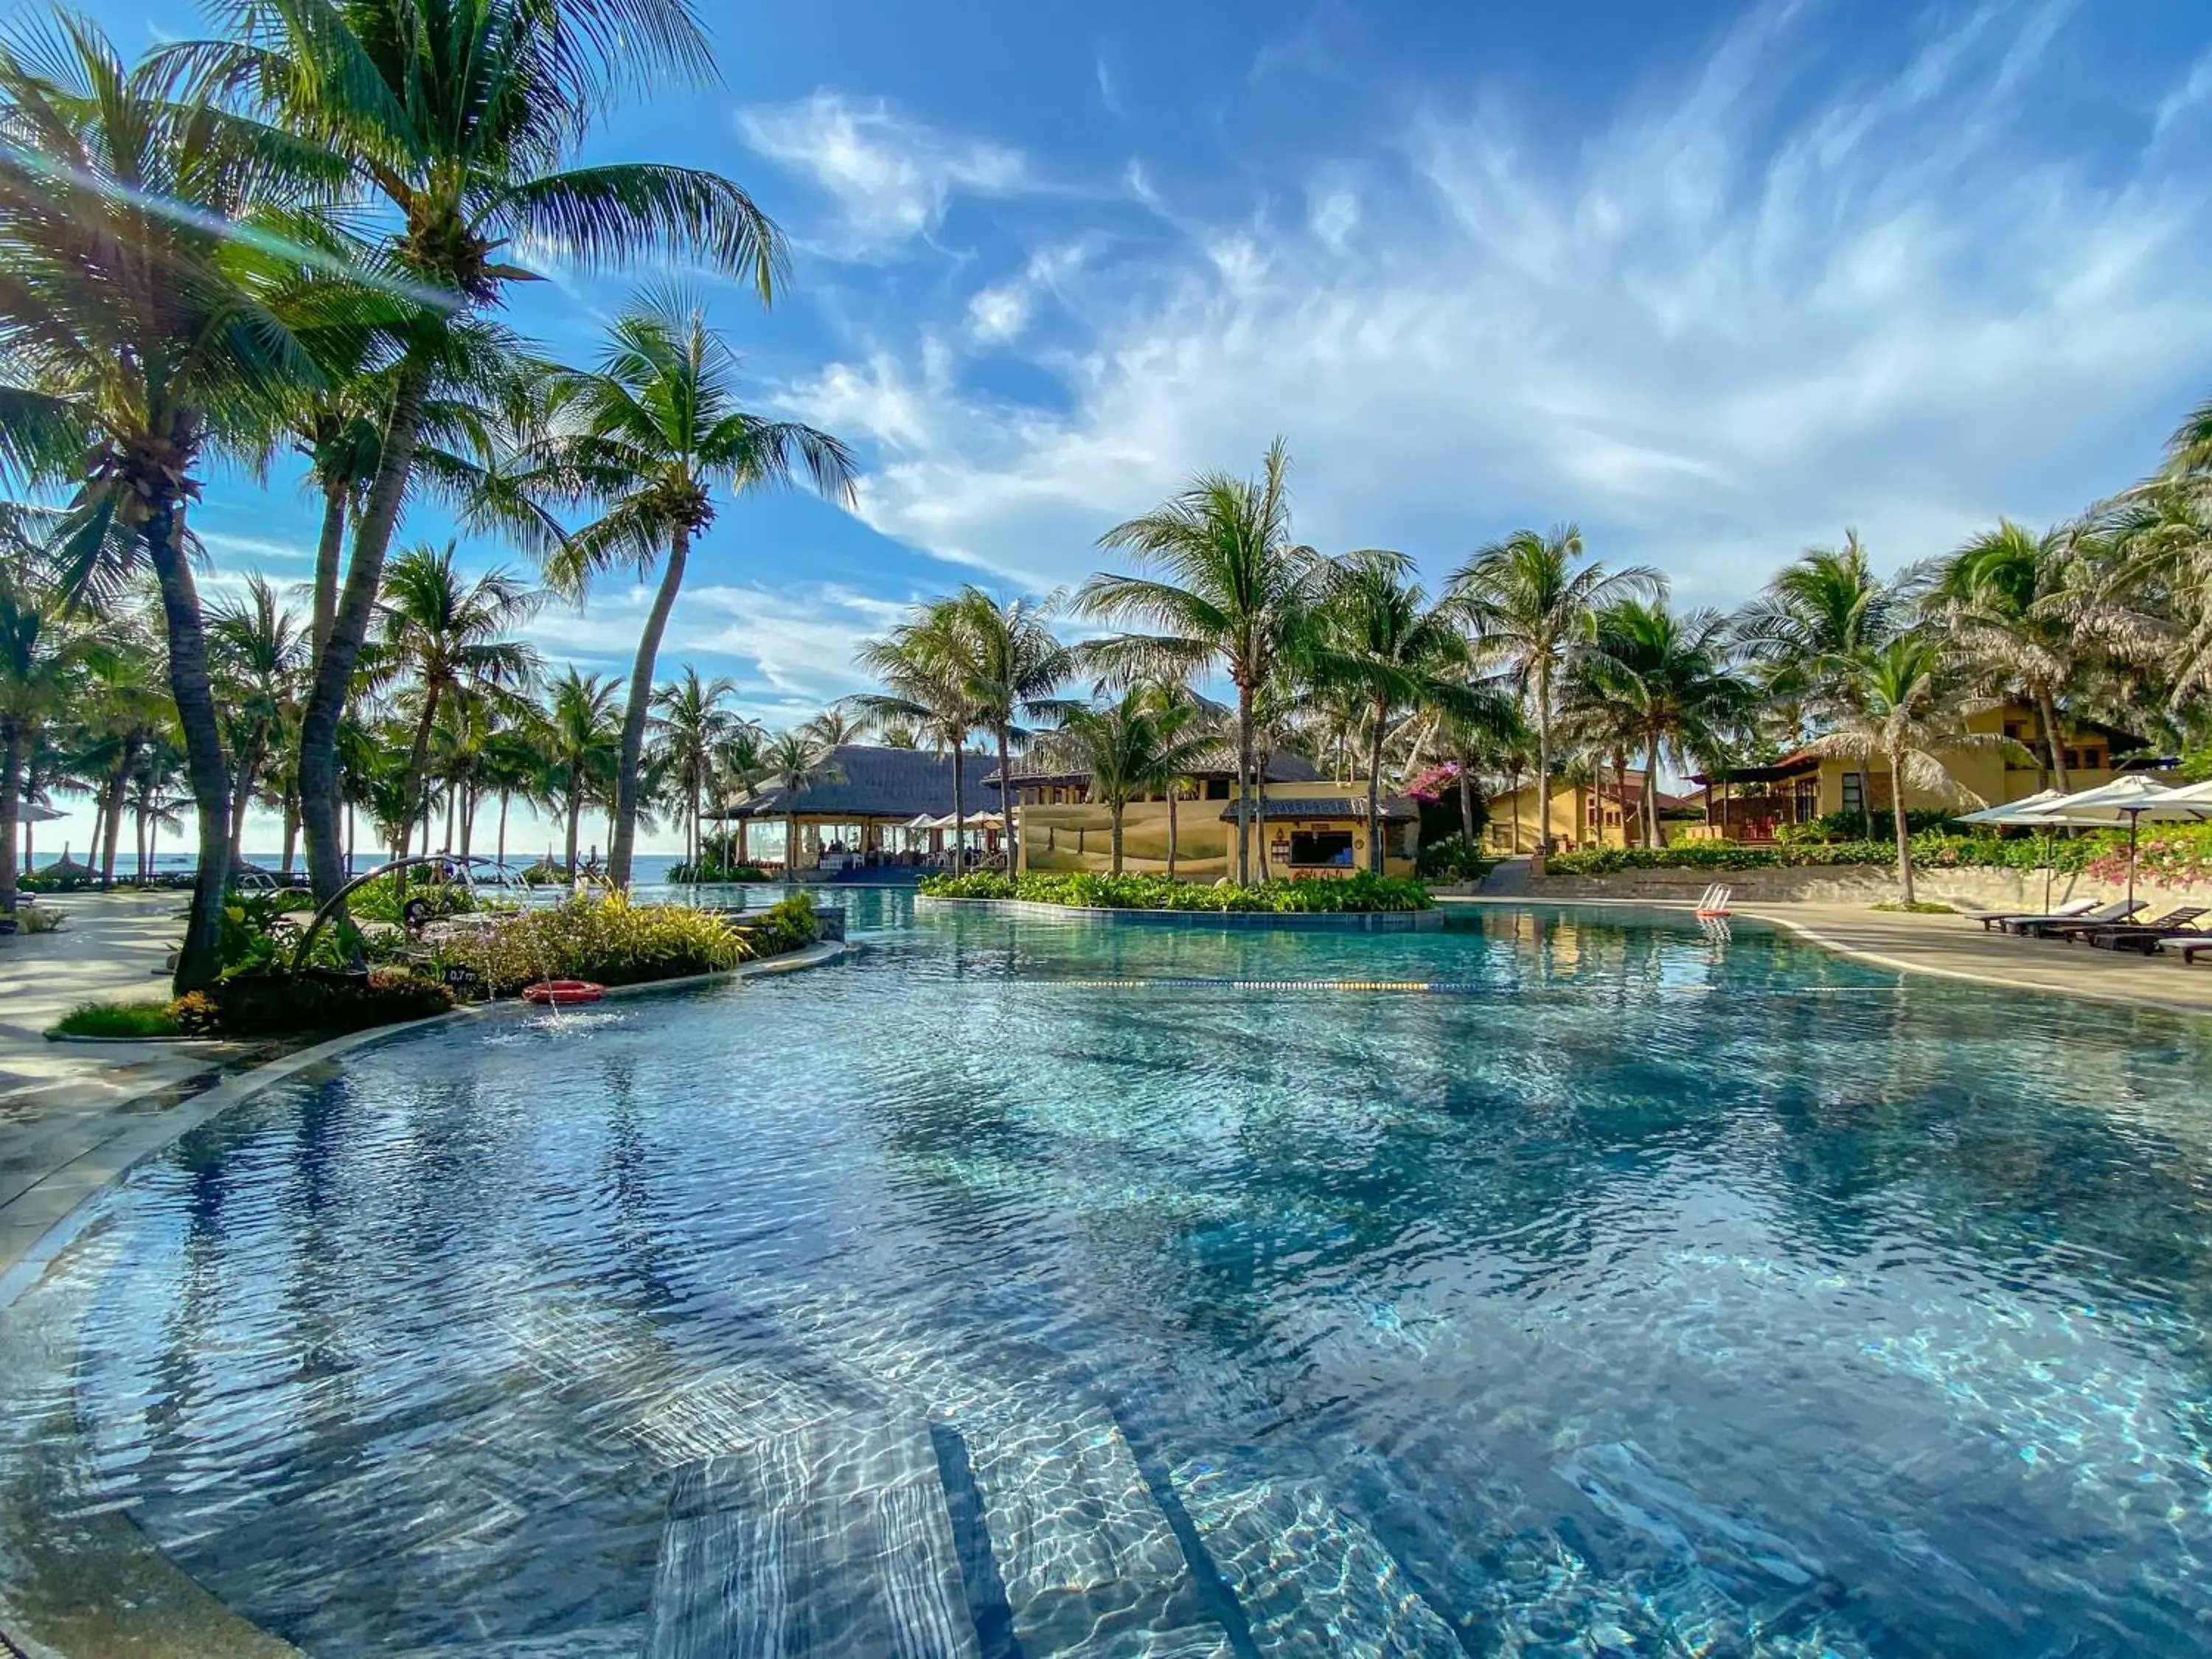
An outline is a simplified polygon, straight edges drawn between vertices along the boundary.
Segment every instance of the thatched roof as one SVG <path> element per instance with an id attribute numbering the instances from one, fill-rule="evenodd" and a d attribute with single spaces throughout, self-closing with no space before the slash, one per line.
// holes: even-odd
<path id="1" fill-rule="evenodd" d="M 708 818 L 772 819 L 793 813 L 904 822 L 921 816 L 941 817 L 954 811 L 952 757 L 927 750 L 847 744 L 833 749 L 821 776 L 795 793 L 787 805 L 782 787 L 770 784 L 749 793 L 724 811 L 707 813 Z M 981 787 L 987 757 L 971 752 L 963 755 L 965 804 L 971 816 L 990 804 Z"/>
<path id="2" fill-rule="evenodd" d="M 1015 758 L 1010 766 L 1017 785 L 1086 783 L 1088 772 L 1058 769 L 1031 756 Z M 1312 782 L 1322 776 L 1310 761 L 1294 753 L 1279 750 L 1267 757 L 1265 782 Z M 1198 780 L 1234 779 L 1237 768 L 1237 754 L 1234 745 L 1224 744 L 1206 750 L 1186 774 Z M 994 764 L 981 780 L 986 786 L 996 789 L 1000 780 Z"/>

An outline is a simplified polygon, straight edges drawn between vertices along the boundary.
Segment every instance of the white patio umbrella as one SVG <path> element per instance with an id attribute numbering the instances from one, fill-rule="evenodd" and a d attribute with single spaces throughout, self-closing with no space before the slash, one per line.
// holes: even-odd
<path id="1" fill-rule="evenodd" d="M 2127 774 L 2105 785 L 2058 798 L 2036 813 L 2057 823 L 2087 822 L 2110 824 L 2125 821 L 2129 829 L 2127 899 L 2133 903 L 2139 823 L 2145 817 L 2155 822 L 2193 821 L 2212 817 L 2212 800 L 2193 799 L 2139 774 Z"/>
<path id="2" fill-rule="evenodd" d="M 2051 845 L 2053 831 L 2059 827 L 2103 827 L 2108 820 L 2088 817 L 2070 819 L 2056 813 L 2056 804 L 2066 798 L 2064 793 L 2051 787 L 2019 799 L 1960 816 L 1958 822 L 2004 827 L 2037 828 L 2044 830 L 2045 881 L 2045 911 L 2050 911 L 2054 870 Z"/>
<path id="3" fill-rule="evenodd" d="M 22 799 L 18 804 L 18 822 L 33 823 L 53 821 L 66 816 L 58 810 L 33 800 Z"/>

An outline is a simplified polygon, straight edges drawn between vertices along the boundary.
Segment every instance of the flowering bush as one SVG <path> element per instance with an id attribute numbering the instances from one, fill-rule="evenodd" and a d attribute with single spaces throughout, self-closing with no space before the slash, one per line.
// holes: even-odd
<path id="1" fill-rule="evenodd" d="M 1439 800 L 1447 792 L 1456 788 L 1461 769 L 1455 762 L 1441 762 L 1431 764 L 1409 780 L 1403 793 L 1412 798 L 1431 803 Z"/>
<path id="2" fill-rule="evenodd" d="M 1553 854 L 1547 862 L 1550 872 L 1565 875 L 1599 875 L 1638 869 L 1736 870 L 1777 867 L 1895 866 L 1894 841 L 1875 839 L 1840 842 L 1796 842 L 1754 844 L 1720 842 L 1686 842 L 1662 848 L 1600 848 Z M 2046 862 L 2061 873 L 2085 872 L 2104 881 L 2124 878 L 2124 834 L 2100 830 L 2075 839 L 1960 835 L 1927 830 L 1911 836 L 1915 868 L 1994 868 L 2040 870 Z M 2197 854 L 2208 878 L 2212 878 L 2212 839 L 2203 839 Z M 2176 866 L 2187 861 L 2177 854 Z"/>
<path id="3" fill-rule="evenodd" d="M 580 894 L 554 906 L 528 908 L 496 915 L 477 940 L 450 947 L 449 958 L 484 975 L 496 994 L 513 994 L 529 983 L 545 978 L 582 978 L 606 985 L 632 984 L 726 969 L 755 953 L 719 915 L 680 906 L 637 905 L 618 893 L 601 897 Z"/>
<path id="4" fill-rule="evenodd" d="M 2199 888 L 2212 885 L 2212 824 L 2200 825 L 2163 825 L 2145 833 L 2137 851 L 2136 879 L 2167 888 Z M 2128 871 L 2124 832 L 2100 832 L 2094 854 L 2083 867 L 2097 880 L 2116 884 L 2125 881 Z"/>

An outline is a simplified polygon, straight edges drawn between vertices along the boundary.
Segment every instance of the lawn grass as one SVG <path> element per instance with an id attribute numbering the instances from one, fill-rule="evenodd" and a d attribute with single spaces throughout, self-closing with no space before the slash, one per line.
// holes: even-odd
<path id="1" fill-rule="evenodd" d="M 1954 914 L 1954 907 L 1948 903 L 1931 902 L 1916 902 L 1909 905 L 1895 902 L 1885 902 L 1874 904 L 1870 908 L 1880 912 L 1923 914 Z"/>
<path id="2" fill-rule="evenodd" d="M 50 1035 L 104 1039 L 143 1038 L 175 1038 L 183 1035 L 173 1001 L 88 1002 L 69 1012 L 51 1029 Z"/>

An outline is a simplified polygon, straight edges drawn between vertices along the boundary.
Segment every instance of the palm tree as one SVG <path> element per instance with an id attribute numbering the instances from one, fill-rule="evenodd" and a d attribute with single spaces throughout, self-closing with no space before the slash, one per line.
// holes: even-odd
<path id="1" fill-rule="evenodd" d="M 957 875 L 965 865 L 964 746 L 968 735 L 982 722 L 983 709 L 976 689 L 981 678 L 978 644 L 959 599 L 946 598 L 919 607 L 884 639 L 865 642 L 854 658 L 857 665 L 874 675 L 888 689 L 882 694 L 861 694 L 847 701 L 875 720 L 912 721 L 927 733 L 939 750 L 951 754 L 956 824 L 953 869 Z"/>
<path id="2" fill-rule="evenodd" d="M 994 733 L 998 755 L 1000 805 L 1013 862 L 1023 858 L 1017 796 L 1010 768 L 1013 744 L 1029 736 L 1020 723 L 1063 716 L 1072 706 L 1055 696 L 1060 687 L 1077 672 L 1077 656 L 1054 636 L 1047 622 L 1055 600 L 1003 602 L 971 584 L 963 587 L 957 600 L 963 626 L 971 636 L 974 693 L 980 726 Z"/>
<path id="3" fill-rule="evenodd" d="M 402 809 L 394 858 L 405 856 L 405 836 L 420 817 L 426 757 L 442 698 L 525 684 L 537 672 L 538 658 L 530 647 L 506 636 L 536 609 L 538 598 L 503 570 L 493 569 L 467 582 L 456 568 L 454 543 L 440 550 L 419 544 L 394 561 L 386 574 L 375 665 L 381 675 L 407 681 L 417 706 L 410 748 L 399 776 Z"/>
<path id="4" fill-rule="evenodd" d="M 2074 591 L 2079 527 L 2063 526 L 2039 534 L 2007 519 L 1996 529 L 1972 537 L 1940 568 L 1928 597 L 1931 618 L 1949 646 L 2001 696 L 2018 696 L 2033 708 L 2042 743 L 2043 786 L 2070 790 L 2057 697 L 2074 679 L 2081 662 L 2079 641 L 2064 605 Z"/>
<path id="5" fill-rule="evenodd" d="M 538 709 L 523 704 L 519 711 L 523 718 L 510 720 L 488 734 L 476 769 L 479 787 L 497 795 L 499 804 L 495 857 L 502 866 L 506 860 L 507 822 L 511 800 L 520 793 L 528 802 L 549 799 L 542 783 L 550 769 L 544 750 L 544 720 Z"/>
<path id="6" fill-rule="evenodd" d="M 726 676 L 703 680 L 695 667 L 686 664 L 681 679 L 658 689 L 653 698 L 658 731 L 657 750 L 687 804 L 685 861 L 697 881 L 702 854 L 700 830 L 703 795 L 720 756 L 738 724 L 738 717 L 720 705 L 736 691 L 735 683 Z"/>
<path id="7" fill-rule="evenodd" d="M 543 723 L 536 736 L 550 786 L 546 793 L 559 799 L 566 811 L 565 865 L 572 880 L 576 872 L 580 817 L 586 802 L 606 796 L 619 758 L 619 728 L 614 712 L 617 683 L 612 677 L 582 676 L 572 665 L 550 688 Z"/>
<path id="8" fill-rule="evenodd" d="M 1633 567 L 1612 574 L 1586 559 L 1581 532 L 1570 523 L 1546 533 L 1523 528 L 1477 551 L 1452 577 L 1452 591 L 1476 635 L 1478 647 L 1504 660 L 1533 710 L 1537 740 L 1536 781 L 1540 807 L 1539 865 L 1551 843 L 1553 697 L 1567 663 L 1589 641 L 1596 611 L 1625 597 L 1664 592 L 1664 578 L 1649 568 Z"/>
<path id="9" fill-rule="evenodd" d="M 453 354 L 453 335 L 532 273 L 501 257 L 518 243 L 558 247 L 569 264 L 601 270 L 664 252 L 749 279 L 767 301 L 782 261 L 780 233 L 738 185 L 713 173 L 662 164 L 568 165 L 617 94 L 704 79 L 712 59 L 703 28 L 684 0 L 489 0 L 428 8 L 413 0 L 365 0 L 343 6 L 299 0 L 264 6 L 240 0 L 224 11 L 235 39 L 173 47 L 161 57 L 167 69 L 191 70 L 245 106 L 264 112 L 348 169 L 354 188 L 390 216 L 389 294 L 404 307 L 398 359 L 372 481 L 362 496 L 349 567 L 303 720 L 301 771 L 311 870 L 319 899 L 339 886 L 337 732 L 372 616 L 434 381 Z"/>
<path id="10" fill-rule="evenodd" d="M 825 744 L 801 727 L 771 736 L 759 749 L 754 776 L 781 791 L 784 809 L 784 872 L 787 878 L 795 875 L 798 844 L 797 797 L 812 783 L 841 781 L 843 775 L 834 757 L 835 745 Z"/>
<path id="11" fill-rule="evenodd" d="M 1640 806 L 1646 846 L 1662 845 L 1658 821 L 1656 779 L 1663 757 L 1670 756 L 1686 769 L 1692 754 L 1711 752 L 1721 745 L 1720 730 L 1750 704 L 1751 688 L 1734 673 L 1729 659 L 1732 623 L 1723 613 L 1707 608 L 1676 614 L 1662 602 L 1625 599 L 1599 612 L 1592 643 L 1583 666 L 1586 694 L 1604 704 L 1615 721 L 1609 729 L 1619 737 L 1633 737 L 1645 759 Z"/>
<path id="12" fill-rule="evenodd" d="M 307 660 L 307 641 L 295 619 L 262 576 L 251 575 L 244 599 L 217 604 L 210 613 L 208 634 L 231 741 L 235 772 L 228 823 L 229 857 L 234 862 L 240 859 L 245 821 L 264 762 L 279 747 L 295 713 L 301 670 Z"/>
<path id="13" fill-rule="evenodd" d="M 126 67 L 94 24 L 62 15 L 47 34 L 0 44 L 0 349 L 8 383 L 0 389 L 0 466 L 21 477 L 71 487 L 66 584 L 74 591 L 112 590 L 142 553 L 157 577 L 168 644 L 167 660 L 198 823 L 199 872 L 174 981 L 181 994 L 215 977 L 228 863 L 229 776 L 210 677 L 204 619 L 185 546 L 185 516 L 208 453 L 319 372 L 276 308 L 294 269 L 267 240 L 233 230 L 260 224 L 271 191 L 295 170 L 301 146 L 273 127 L 174 102 L 160 65 Z"/>
<path id="14" fill-rule="evenodd" d="M 1126 690 L 1118 703 L 1102 709 L 1075 708 L 1066 710 L 1062 725 L 1043 740 L 1055 764 L 1088 774 L 1090 799 L 1107 805 L 1110 814 L 1110 873 L 1118 877 L 1123 872 L 1124 814 L 1129 800 L 1158 790 L 1171 793 L 1202 756 L 1209 743 L 1206 733 L 1194 728 L 1199 712 L 1194 702 L 1164 696 L 1158 688 L 1139 686 Z"/>
<path id="15" fill-rule="evenodd" d="M 566 585 L 580 586 L 591 570 L 617 563 L 646 574 L 658 558 L 661 577 L 635 654 L 625 714 L 608 877 L 618 887 L 629 884 L 638 802 L 638 775 L 658 653 L 684 577 L 692 540 L 712 526 L 717 487 L 736 494 L 788 483 L 802 465 L 822 495 L 848 504 L 853 501 L 853 459 L 836 438 L 800 423 L 765 419 L 739 407 L 737 359 L 698 311 L 670 296 L 645 296 L 639 308 L 617 319 L 595 373 L 568 377 L 563 390 L 572 430 L 554 442 L 551 471 L 570 494 L 607 501 L 605 516 L 572 537 L 558 563 Z"/>
<path id="16" fill-rule="evenodd" d="M 29 561 L 0 560 L 0 916 L 14 917 L 17 899 L 17 838 L 25 759 L 45 724 L 81 696 L 82 671 L 102 646 L 99 635 L 69 611 L 57 582 Z"/>
<path id="17" fill-rule="evenodd" d="M 735 721 L 714 751 L 710 775 L 717 795 L 725 799 L 753 787 L 761 777 L 762 758 L 769 736 L 758 722 L 748 718 Z M 734 860 L 738 865 L 749 864 L 748 820 L 741 817 L 731 819 L 725 815 L 725 822 L 735 822 Z"/>
<path id="18" fill-rule="evenodd" d="M 104 886 L 112 886 L 121 821 L 126 807 L 130 780 L 142 749 L 157 734 L 167 732 L 174 722 L 174 705 L 168 691 L 158 630 L 128 613 L 107 623 L 112 646 L 89 661 L 82 697 L 82 719 L 108 758 L 108 769 L 98 791 L 100 836 L 95 859 Z"/>
<path id="19" fill-rule="evenodd" d="M 1279 437 L 1266 453 L 1260 478 L 1249 480 L 1218 472 L 1196 476 L 1182 493 L 1150 513 L 1117 526 L 1099 540 L 1103 548 L 1128 550 L 1159 577 L 1097 574 L 1077 594 L 1077 610 L 1085 617 L 1139 620 L 1163 631 L 1154 635 L 1127 635 L 1094 643 L 1084 658 L 1124 680 L 1193 678 L 1217 666 L 1225 672 L 1237 691 L 1238 775 L 1235 805 L 1238 880 L 1250 880 L 1250 816 L 1256 785 L 1254 700 L 1300 650 L 1323 564 L 1315 550 L 1291 540 L 1286 444 Z"/>
<path id="20" fill-rule="evenodd" d="M 843 708 L 833 705 L 812 716 L 799 728 L 811 740 L 826 748 L 834 748 L 862 741 L 866 734 L 868 723 Z"/>
<path id="21" fill-rule="evenodd" d="M 1984 802 L 1954 779 L 1943 757 L 1944 751 L 1968 748 L 2021 749 L 2012 738 L 1967 732 L 1964 722 L 1973 704 L 1973 691 L 1934 639 L 1923 634 L 1908 632 L 1864 654 L 1856 670 L 1856 710 L 1838 728 L 1811 740 L 1812 752 L 1886 764 L 1890 777 L 1893 826 L 1899 860 L 1901 902 L 1910 907 L 1916 900 L 1905 791 L 1907 786 L 1929 794 L 1978 806 Z"/>
<path id="22" fill-rule="evenodd" d="M 1396 721 L 1407 714 L 1431 712 L 1446 714 L 1465 728 L 1498 721 L 1498 698 L 1469 682 L 1473 662 L 1469 642 L 1456 623 L 1455 605 L 1430 605 L 1422 586 L 1409 580 L 1413 564 L 1404 555 L 1378 549 L 1346 554 L 1331 568 L 1320 611 L 1314 671 L 1320 684 L 1342 685 L 1359 702 L 1367 738 L 1366 771 L 1370 866 L 1378 875 L 1386 868 L 1380 789 L 1384 753 Z"/>

